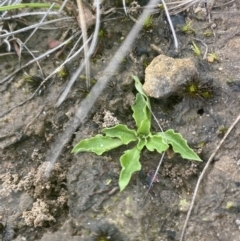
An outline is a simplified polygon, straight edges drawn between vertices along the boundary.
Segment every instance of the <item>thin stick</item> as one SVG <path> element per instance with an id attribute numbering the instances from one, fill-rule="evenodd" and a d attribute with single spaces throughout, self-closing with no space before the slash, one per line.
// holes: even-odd
<path id="1" fill-rule="evenodd" d="M 144 205 L 148 194 L 157 175 L 157 174 L 159 171 L 164 158 L 166 152 L 164 151 L 162 154 L 161 158 L 158 165 L 153 177 L 151 181 L 147 191 L 144 195 L 145 197 L 143 202 L 143 206 Z"/>
<path id="2" fill-rule="evenodd" d="M 42 112 L 46 105 L 42 105 L 44 106 L 40 107 L 39 112 L 37 114 L 26 126 L 23 133 L 27 133 L 26 132 L 30 125 L 32 125 L 32 124 L 38 117 Z"/>
<path id="3" fill-rule="evenodd" d="M 0 35 L 0 38 L 8 37 L 9 36 L 14 36 L 12 35 L 16 34 L 27 31 L 31 29 L 33 29 L 37 27 L 47 25 L 53 23 L 55 23 L 61 21 L 67 21 L 71 20 L 72 22 L 73 18 L 71 17 L 64 17 L 60 19 L 56 19 L 44 22 L 40 24 L 41 23 L 34 24 L 24 28 L 17 30 L 13 31 L 13 32 Z"/>
<path id="4" fill-rule="evenodd" d="M 184 1 L 180 1 L 172 2 L 168 3 L 168 5 L 175 5 L 177 6 L 170 7 L 169 10 L 171 13 L 171 15 L 175 15 L 182 12 L 187 9 L 191 7 L 193 5 L 200 1 L 205 1 L 203 0 L 182 0 Z"/>
<path id="5" fill-rule="evenodd" d="M 161 165 L 163 161 L 163 159 L 165 155 L 165 150 L 162 154 L 162 155 L 156 170 L 150 184 L 148 189 L 147 192 L 146 197 L 149 192 L 152 186 L 154 179 L 155 181 L 155 177 L 156 177 L 158 172 L 159 172 Z M 151 109 L 151 108 L 152 107 L 147 105 L 149 110 L 151 113 L 159 128 L 163 134 L 163 135 L 165 139 L 165 134 L 162 127 L 161 126 L 157 118 Z M 144 202 L 145 204 L 145 199 Z"/>
<path id="6" fill-rule="evenodd" d="M 59 10 L 59 13 L 61 13 L 66 4 L 67 4 L 68 0 L 64 0 L 64 1 L 61 6 Z"/>
<path id="7" fill-rule="evenodd" d="M 48 15 L 51 9 L 52 9 L 55 4 L 56 3 L 53 3 L 48 10 L 45 15 L 44 15 L 39 23 L 42 23 Z M 25 46 L 26 44 L 38 29 L 40 27 L 36 27 L 33 31 L 27 38 L 24 42 Z"/>
<path id="8" fill-rule="evenodd" d="M 75 34 L 65 41 L 53 49 L 51 49 L 40 56 L 39 56 L 34 59 L 30 61 L 20 68 L 19 68 L 12 73 L 10 74 L 6 77 L 0 82 L 0 85 L 7 81 L 17 73 L 23 69 L 36 62 L 37 61 L 42 59 L 46 57 L 50 54 L 54 52 L 58 49 L 65 45 L 66 44 L 80 33 L 77 33 Z"/>
<path id="9" fill-rule="evenodd" d="M 16 53 L 14 52 L 10 52 L 6 53 L 2 53 L 1 52 L 0 57 L 12 55 L 16 55 Z M 30 53 L 26 51 L 22 51 L 22 54 L 28 54 Z M 39 51 L 30 51 L 33 53 L 39 53 Z"/>
<path id="10" fill-rule="evenodd" d="M 37 58 L 35 56 L 28 48 L 20 39 L 16 39 L 16 40 L 18 43 L 21 49 L 23 48 L 21 47 L 24 47 L 29 53 L 31 55 L 37 64 L 40 71 L 41 72 L 41 76 L 44 76 L 44 74 L 40 64 L 38 60 L 36 60 L 35 59 Z M 20 65 L 21 56 L 22 52 L 22 50 L 20 51 L 19 64 Z"/>
<path id="11" fill-rule="evenodd" d="M 197 182 L 194 192 L 190 207 L 189 208 L 182 231 L 180 239 L 180 241 L 184 241 L 183 240 L 188 223 L 190 217 L 195 201 L 200 184 L 206 171 L 210 164 L 217 152 L 220 148 L 223 143 L 228 136 L 229 134 L 236 125 L 240 119 L 240 113 L 237 118 L 232 124 L 214 151 L 208 160 Z"/>
<path id="12" fill-rule="evenodd" d="M 122 0 L 122 2 L 125 14 L 127 15 L 126 2 L 125 0 Z"/>
<path id="13" fill-rule="evenodd" d="M 101 14 L 100 5 L 100 0 L 96 0 L 96 19 L 95 28 L 93 36 L 93 39 L 90 46 L 89 51 L 89 55 L 86 57 L 90 58 L 90 56 L 94 53 L 96 45 L 97 45 L 98 38 L 100 26 L 101 21 L 100 23 L 100 19 Z"/>
<path id="14" fill-rule="evenodd" d="M 7 3 L 8 3 L 8 0 L 6 0 L 2 2 L 1 1 L 0 6 L 2 6 Z"/>
<path id="15" fill-rule="evenodd" d="M 1 15 L 1 20 L 5 21 L 8 20 L 17 19 L 15 18 L 20 18 L 28 16 L 43 15 L 44 15 L 47 13 L 45 12 L 29 12 L 25 13 L 21 13 L 14 15 L 13 15 L 9 17 L 2 17 Z M 51 15 L 59 15 L 59 12 L 49 12 L 48 14 Z"/>
<path id="16" fill-rule="evenodd" d="M 78 18 L 80 27 L 81 27 L 83 39 L 84 49 L 84 60 L 85 64 L 86 80 L 86 84 L 87 88 L 90 88 L 90 62 L 88 57 L 88 52 L 89 50 L 87 42 L 88 38 L 87 35 L 86 20 L 83 8 L 82 0 L 77 0 L 77 2 L 79 13 Z"/>
<path id="17" fill-rule="evenodd" d="M 80 51 L 81 53 L 82 48 L 80 49 L 73 55 L 68 59 L 66 60 L 57 68 L 49 75 L 45 78 L 39 86 L 31 96 L 27 99 L 18 104 L 19 105 L 14 106 L 5 112 L 1 114 L 0 113 L 0 117 L 2 117 L 18 107 L 22 106 L 23 105 L 32 99 L 33 99 L 33 98 L 38 92 L 47 81 L 48 80 L 62 68 L 66 63 L 67 62 L 74 58 L 78 54 L 79 54 Z M 25 65 L 19 69 L 22 69 L 26 67 L 26 65 Z M 37 58 L 36 58 L 34 62 L 36 62 Z M 72 37 L 74 36 L 70 37 L 70 38 L 74 38 Z M 33 64 L 33 61 L 29 61 L 32 62 Z M 67 39 L 66 41 L 68 41 Z"/>
<path id="18" fill-rule="evenodd" d="M 61 104 L 66 98 L 71 88 L 75 82 L 82 71 L 85 65 L 85 63 L 83 60 L 82 62 L 78 69 L 77 70 L 72 76 L 70 80 L 64 90 L 59 97 L 56 104 L 56 107 L 59 107 Z M 71 59 L 80 51 L 78 50 L 74 55 L 69 58 L 70 59 Z M 84 47 L 82 46 L 80 49 L 81 49 Z M 88 39 L 88 40 L 89 41 L 91 38 Z"/>
<path id="19" fill-rule="evenodd" d="M 94 52 L 97 42 L 100 25 L 100 4 L 99 0 L 97 0 L 96 4 L 96 19 L 95 30 L 93 35 L 93 39 L 90 46 L 88 54 L 84 57 L 89 59 L 93 52 Z M 56 107 L 60 106 L 61 104 L 66 98 L 73 85 L 84 67 L 84 61 L 79 67 L 75 73 L 73 75 L 67 85 L 65 89 L 57 100 Z M 89 37 L 88 42 L 90 39 Z"/>
<path id="20" fill-rule="evenodd" d="M 171 20 L 167 6 L 164 0 L 162 0 L 162 3 L 164 7 L 165 12 L 168 22 L 170 26 L 170 27 L 174 40 L 175 49 L 178 50 L 178 42 L 174 28 Z"/>
<path id="21" fill-rule="evenodd" d="M 75 43 L 71 50 L 70 51 L 66 59 L 69 59 L 67 58 L 71 57 L 72 53 L 74 52 L 77 47 L 79 43 L 82 38 L 82 34 Z"/>

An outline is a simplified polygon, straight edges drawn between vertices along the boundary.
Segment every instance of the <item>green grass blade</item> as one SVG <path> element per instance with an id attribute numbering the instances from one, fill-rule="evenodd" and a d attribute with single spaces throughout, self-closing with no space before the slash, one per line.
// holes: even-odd
<path id="1" fill-rule="evenodd" d="M 26 8 L 45 8 L 49 9 L 52 4 L 38 3 L 27 3 L 23 4 L 19 4 L 3 6 L 0 7 L 0 12 L 5 11 L 17 9 Z M 54 4 L 53 9 L 60 9 L 60 6 L 59 5 L 55 5 Z"/>

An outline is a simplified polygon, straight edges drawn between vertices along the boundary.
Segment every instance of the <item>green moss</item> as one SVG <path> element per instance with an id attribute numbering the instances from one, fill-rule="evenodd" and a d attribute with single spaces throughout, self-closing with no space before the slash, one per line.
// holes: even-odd
<path id="1" fill-rule="evenodd" d="M 218 128 L 217 133 L 217 134 L 219 137 L 223 137 L 227 131 L 228 129 L 226 126 L 222 125 Z"/>
<path id="2" fill-rule="evenodd" d="M 197 78 L 195 78 L 185 83 L 181 91 L 181 95 L 185 98 L 189 99 L 190 100 L 207 100 L 213 97 L 214 91 L 214 89 L 211 81 L 202 81 Z"/>
<path id="3" fill-rule="evenodd" d="M 35 91 L 42 83 L 44 79 L 44 78 L 41 77 L 36 75 L 28 75 L 26 72 L 24 75 L 24 80 L 29 84 L 31 91 Z M 39 93 L 40 95 L 42 92 L 46 87 L 46 85 L 44 85 L 40 88 Z"/>
<path id="4" fill-rule="evenodd" d="M 219 59 L 216 53 L 209 53 L 207 59 L 208 59 L 208 63 L 209 62 L 219 61 Z"/>
<path id="5" fill-rule="evenodd" d="M 197 45 L 193 42 L 192 41 L 192 45 L 191 48 L 196 56 L 201 56 L 201 52 Z"/>
<path id="6" fill-rule="evenodd" d="M 202 34 L 206 37 L 210 37 L 214 35 L 213 34 L 212 30 L 208 29 Z"/>
<path id="7" fill-rule="evenodd" d="M 232 209 L 236 207 L 236 203 L 231 201 L 228 201 L 226 205 L 226 209 Z"/>
<path id="8" fill-rule="evenodd" d="M 64 66 L 62 67 L 58 70 L 57 75 L 58 77 L 64 79 L 68 77 L 69 75 L 69 74 L 66 68 Z"/>
<path id="9" fill-rule="evenodd" d="M 104 29 L 100 29 L 99 34 L 98 32 L 98 36 L 100 40 L 104 39 L 108 37 L 108 32 Z"/>
<path id="10" fill-rule="evenodd" d="M 181 31 L 185 34 L 194 34 L 195 32 L 193 28 L 192 27 L 192 21 L 191 21 L 186 24 L 182 26 Z"/>
<path id="11" fill-rule="evenodd" d="M 190 206 L 190 202 L 189 202 L 185 199 L 181 199 L 179 203 L 179 210 L 182 212 L 187 212 Z"/>
<path id="12" fill-rule="evenodd" d="M 143 26 L 144 30 L 151 30 L 153 27 L 154 26 L 153 21 L 153 16 L 148 16 L 144 22 Z"/>

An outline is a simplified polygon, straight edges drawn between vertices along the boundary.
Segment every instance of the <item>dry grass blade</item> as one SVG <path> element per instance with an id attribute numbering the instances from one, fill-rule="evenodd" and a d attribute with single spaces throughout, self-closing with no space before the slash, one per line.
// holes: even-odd
<path id="1" fill-rule="evenodd" d="M 67 57 L 67 60 L 70 58 L 77 47 L 82 39 L 82 34 L 75 43 L 73 47 L 69 53 Z"/>
<path id="2" fill-rule="evenodd" d="M 22 52 L 22 47 L 24 47 L 27 51 L 33 58 L 37 64 L 42 76 L 44 76 L 44 74 L 40 64 L 38 60 L 36 60 L 36 58 L 34 54 L 33 54 L 31 50 L 29 50 L 27 46 L 23 43 L 22 42 L 20 39 L 16 39 L 16 40 L 19 45 L 21 50 L 20 51 L 20 55 Z M 19 63 L 20 61 L 20 57 L 22 56 L 19 56 Z M 20 63 L 19 64 L 20 66 Z"/>
<path id="3" fill-rule="evenodd" d="M 82 0 L 77 0 L 77 2 L 79 13 L 78 20 L 79 18 L 79 24 L 81 28 L 82 32 L 83 39 L 84 51 L 84 56 L 85 56 L 84 60 L 85 64 L 86 80 L 86 84 L 87 88 L 90 88 L 90 64 L 88 54 L 89 50 L 87 40 L 88 39 L 87 34 L 86 20 L 84 11 L 83 6 Z"/>
<path id="4" fill-rule="evenodd" d="M 47 25 L 53 23 L 55 23 L 61 21 L 72 21 L 73 18 L 71 17 L 62 17 L 64 18 L 56 19 L 44 22 L 40 24 L 39 23 L 35 24 L 32 25 L 18 30 L 14 31 L 10 33 L 7 33 L 0 35 L 0 39 L 3 38 L 10 36 L 12 36 L 16 34 L 24 32 L 29 30 L 34 29 L 37 27 Z"/>
<path id="5" fill-rule="evenodd" d="M 66 44 L 80 33 L 76 33 L 76 34 L 72 36 L 64 42 L 55 48 L 50 50 L 46 52 L 42 55 L 30 61 L 26 64 L 20 68 L 15 71 L 4 79 L 0 84 L 1 84 L 7 81 L 11 78 L 17 73 L 25 68 L 30 65 L 41 59 L 42 59 L 52 53 Z M 23 105 L 29 101 L 34 98 L 34 97 L 46 82 L 48 80 L 55 74 L 56 74 L 61 67 L 64 66 L 65 62 L 57 68 L 49 75 L 44 79 L 40 85 L 30 97 L 24 101 L 15 106 L 14 106 L 3 113 L 0 114 L 0 117 L 2 117 L 9 113 L 13 110 Z M 79 51 L 72 56 L 71 59 L 75 57 L 82 49 L 81 47 L 80 51 Z M 68 60 L 69 62 L 69 59 Z"/>
<path id="6" fill-rule="evenodd" d="M 174 28 L 171 20 L 167 6 L 164 0 L 162 0 L 162 1 L 164 8 L 167 18 L 168 22 L 170 26 L 171 31 L 173 35 L 175 47 L 176 50 L 178 50 L 178 42 Z"/>
<path id="7" fill-rule="evenodd" d="M 169 11 L 171 15 L 175 15 L 186 10 L 195 4 L 201 1 L 204 1 L 202 0 L 182 0 L 184 1 L 180 1 L 168 2 L 167 4 L 169 7 Z"/>
<path id="8" fill-rule="evenodd" d="M 64 0 L 64 1 L 61 6 L 59 10 L 59 13 L 62 12 L 62 11 L 66 5 L 68 1 L 69 0 Z"/>
<path id="9" fill-rule="evenodd" d="M 88 52 L 86 57 L 89 59 L 93 52 L 94 52 L 96 44 L 97 44 L 99 30 L 100 28 L 100 2 L 101 1 L 97 0 L 96 5 L 96 21 L 95 28 L 91 44 Z M 56 104 L 57 107 L 61 105 L 61 104 L 66 98 L 73 85 L 81 72 L 85 65 L 84 61 L 73 75 L 67 85 L 65 89 L 59 98 Z M 91 36 L 87 41 L 87 43 L 91 40 Z"/>
<path id="10" fill-rule="evenodd" d="M 48 10 L 39 23 L 41 24 L 48 15 L 51 9 L 53 8 L 54 4 L 55 3 L 53 3 Z M 33 31 L 24 42 L 24 44 L 26 44 L 38 29 L 40 27 L 36 27 Z"/>
<path id="11" fill-rule="evenodd" d="M 19 57 L 19 63 L 21 58 L 22 47 L 24 47 L 30 54 L 33 58 L 34 60 L 35 58 L 35 57 L 31 51 L 30 51 L 26 45 L 26 44 L 29 40 L 34 34 L 37 31 L 38 27 L 36 27 L 26 40 L 25 39 L 24 43 L 19 39 L 17 39 L 17 41 L 19 45 L 20 46 L 18 55 Z M 44 20 L 48 15 L 50 11 L 54 5 L 53 3 L 48 10 L 44 15 L 40 22 L 41 24 Z M 36 62 L 38 66 L 42 76 L 44 76 L 42 69 L 38 61 L 36 61 Z M 19 64 L 20 66 L 20 63 Z"/>
<path id="12" fill-rule="evenodd" d="M 126 2 L 125 0 L 122 0 L 122 2 L 125 14 L 127 15 Z"/>
<path id="13" fill-rule="evenodd" d="M 11 78 L 17 73 L 33 63 L 37 62 L 37 63 L 42 74 L 42 76 L 44 76 L 41 69 L 40 65 L 38 61 L 44 58 L 49 56 L 50 54 L 63 47 L 77 36 L 79 35 L 79 31 L 62 43 L 54 48 L 49 50 L 40 56 L 36 57 L 34 56 L 32 52 L 20 39 L 14 37 L 14 41 L 18 43 L 21 49 L 23 46 L 30 54 L 30 55 L 34 58 L 24 65 L 20 68 L 18 68 L 12 73 L 3 79 L 0 83 L 0 84 L 9 83 Z M 75 52 L 74 47 L 75 49 L 78 45 L 78 44 L 81 39 L 81 36 L 76 42 L 73 49 L 72 49 L 68 55 L 67 59 L 42 81 L 41 85 L 37 88 L 33 95 L 32 95 L 27 99 L 9 109 L 3 113 L 1 113 L 1 116 L 3 116 L 10 112 L 16 108 L 23 105 L 27 102 L 31 100 L 38 92 L 39 89 L 55 74 L 59 71 L 59 69 L 69 62 L 76 58 L 76 57 L 82 50 L 84 46 L 84 45 Z M 47 12 L 44 12 L 44 15 L 41 20 L 37 24 L 33 24 L 25 28 L 19 29 L 15 31 L 2 31 L 3 34 L 0 35 L 0 38 L 8 38 L 8 36 L 15 36 L 15 34 L 27 31 L 27 30 L 34 29 L 34 30 L 31 34 L 25 41 L 26 44 L 28 41 L 35 32 L 43 26 L 49 24 L 59 21 L 66 20 L 74 19 L 71 17 L 60 18 L 49 21 L 43 22 L 50 12 L 51 8 L 55 5 L 52 4 L 50 8 L 49 8 Z M 27 16 L 30 16 L 35 13 L 29 13 L 31 14 L 27 14 Z M 66 3 L 67 1 L 63 2 Z"/>
<path id="14" fill-rule="evenodd" d="M 100 18 L 101 14 L 100 5 L 100 0 L 96 0 L 96 19 L 95 28 L 93 36 L 93 39 L 90 46 L 89 51 L 89 59 L 90 57 L 90 56 L 94 53 L 96 45 L 97 45 L 98 37 L 100 26 Z"/>
<path id="15" fill-rule="evenodd" d="M 46 52 L 40 56 L 35 58 L 35 59 L 32 60 L 27 63 L 20 68 L 17 69 L 12 73 L 3 79 L 0 83 L 1 84 L 5 83 L 7 81 L 17 73 L 23 69 L 39 60 L 40 60 L 46 57 L 57 50 L 58 49 L 60 49 L 62 47 L 77 36 L 78 35 L 80 34 L 78 33 L 76 33 L 76 34 L 72 36 L 68 39 L 62 43 L 58 46 L 53 49 L 51 49 Z"/>

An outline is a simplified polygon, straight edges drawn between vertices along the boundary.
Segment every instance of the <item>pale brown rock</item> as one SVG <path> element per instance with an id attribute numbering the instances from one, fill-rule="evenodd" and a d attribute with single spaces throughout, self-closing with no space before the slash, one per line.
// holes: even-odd
<path id="1" fill-rule="evenodd" d="M 165 98 L 177 92 L 181 86 L 198 74 L 198 72 L 193 61 L 189 58 L 179 59 L 175 59 L 164 55 L 160 55 L 155 57 L 148 67 L 146 68 L 145 73 L 145 82 L 143 86 L 143 90 L 148 96 L 156 98 Z"/>

